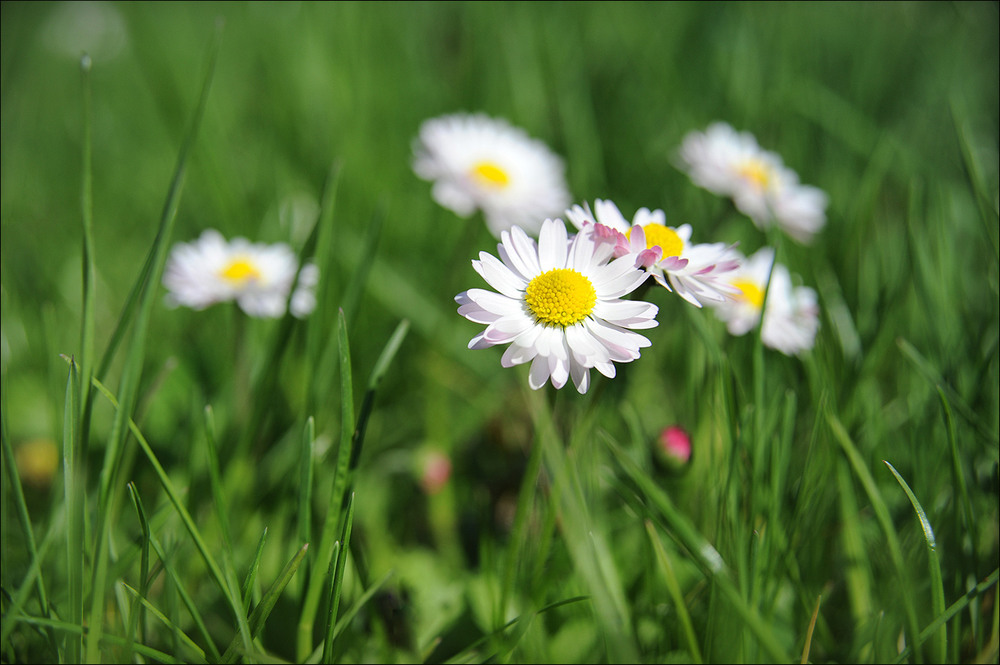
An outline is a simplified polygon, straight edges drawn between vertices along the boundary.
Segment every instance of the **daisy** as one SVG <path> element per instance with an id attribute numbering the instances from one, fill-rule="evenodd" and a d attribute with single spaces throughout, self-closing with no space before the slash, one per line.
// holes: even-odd
<path id="1" fill-rule="evenodd" d="M 802 353 L 812 348 L 819 325 L 819 311 L 816 294 L 813 289 L 802 286 L 794 287 L 788 269 L 781 264 L 774 264 L 774 249 L 764 247 L 743 263 L 739 271 L 730 278 L 731 284 L 742 292 L 737 299 L 716 306 L 716 313 L 719 319 L 725 322 L 730 333 L 734 335 L 744 335 L 760 323 L 762 311 L 765 311 L 761 337 L 764 345 L 791 356 Z M 771 283 L 768 288 L 768 275 Z"/>
<path id="2" fill-rule="evenodd" d="M 482 210 L 486 224 L 495 237 L 499 238 L 502 231 L 518 225 L 533 235 L 537 233 L 542 220 L 560 214 L 570 201 L 564 174 L 564 163 L 543 142 L 530 138 L 523 130 L 511 126 L 504 120 L 491 118 L 481 114 L 454 114 L 426 121 L 420 128 L 419 137 L 414 143 L 414 171 L 422 179 L 434 182 L 431 194 L 439 204 L 462 217 L 468 217 L 478 209 Z"/>
<path id="3" fill-rule="evenodd" d="M 725 275 L 739 267 L 733 248 L 722 243 L 706 244 L 691 244 L 692 229 L 688 223 L 676 228 L 666 226 L 665 213 L 661 210 L 639 209 L 630 223 L 612 201 L 597 199 L 592 212 L 588 204 L 574 206 L 565 213 L 577 228 L 594 233 L 597 240 L 615 244 L 614 256 L 633 255 L 636 263 L 650 273 L 659 284 L 670 291 L 674 291 L 688 302 L 698 307 L 702 306 L 701 300 L 720 302 L 739 293 L 726 282 Z"/>
<path id="4" fill-rule="evenodd" d="M 705 132 L 691 132 L 684 138 L 679 153 L 680 166 L 695 184 L 717 194 L 732 198 L 737 208 L 749 217 L 759 228 L 766 229 L 774 222 L 790 236 L 801 243 L 809 242 L 822 228 L 826 221 L 825 210 L 829 202 L 826 194 L 818 188 L 800 184 L 797 174 L 785 166 L 777 154 L 762 149 L 750 133 L 736 131 L 726 123 L 713 123 Z"/>
<path id="5" fill-rule="evenodd" d="M 282 243 L 271 245 L 252 243 L 244 238 L 237 238 L 229 242 L 216 230 L 206 230 L 196 242 L 180 243 L 173 248 L 166 264 L 163 281 L 168 291 L 167 300 L 169 306 L 183 306 L 201 310 L 214 304 L 235 300 L 243 311 L 253 317 L 276 318 L 284 315 L 290 291 L 298 269 L 297 258 L 289 246 Z M 306 316 L 316 307 L 314 292 L 319 277 L 319 270 L 314 264 L 306 264 L 300 272 L 297 289 L 291 298 L 290 311 L 298 318 Z"/>
<path id="6" fill-rule="evenodd" d="M 537 243 L 518 226 L 502 232 L 498 248 L 499 259 L 484 251 L 472 266 L 496 292 L 473 288 L 456 296 L 459 314 L 487 327 L 470 341 L 469 349 L 482 349 L 501 344 L 509 344 L 501 359 L 501 366 L 510 367 L 530 361 L 529 386 L 537 390 L 550 380 L 555 389 L 562 388 L 571 377 L 581 395 L 589 389 L 591 368 L 612 379 L 616 373 L 614 362 L 630 362 L 640 357 L 640 349 L 651 345 L 648 339 L 631 330 L 656 327 L 657 306 L 646 302 L 620 299 L 645 281 L 647 274 L 636 268 L 633 257 L 612 258 L 612 245 L 595 241 L 590 234 L 578 234 L 569 239 L 563 220 L 544 220 Z"/>

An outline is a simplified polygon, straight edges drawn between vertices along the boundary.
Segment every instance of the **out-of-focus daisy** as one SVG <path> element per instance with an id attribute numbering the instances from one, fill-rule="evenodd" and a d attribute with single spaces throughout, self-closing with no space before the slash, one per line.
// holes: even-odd
<path id="1" fill-rule="evenodd" d="M 253 243 L 244 238 L 236 238 L 229 243 L 217 230 L 206 230 L 196 242 L 180 243 L 173 248 L 166 264 L 163 281 L 168 291 L 167 301 L 170 306 L 184 306 L 200 310 L 217 303 L 236 300 L 242 310 L 252 317 L 272 318 L 283 317 L 298 267 L 297 258 L 289 246 L 282 243 L 273 244 Z M 315 308 L 314 290 L 319 278 L 318 267 L 308 263 L 300 271 L 298 285 L 291 299 L 290 310 L 296 317 L 305 317 Z"/>
<path id="2" fill-rule="evenodd" d="M 578 233 L 570 240 L 562 219 L 545 219 L 536 244 L 519 226 L 503 232 L 498 247 L 499 259 L 484 251 L 472 265 L 496 292 L 473 288 L 456 296 L 461 316 L 488 326 L 470 341 L 469 349 L 482 349 L 501 344 L 509 344 L 500 361 L 505 368 L 531 361 L 528 385 L 537 390 L 549 380 L 555 388 L 562 388 L 571 377 L 580 394 L 589 389 L 591 368 L 612 379 L 616 373 L 614 362 L 629 362 L 640 357 L 640 349 L 649 346 L 650 340 L 632 330 L 656 327 L 657 306 L 646 302 L 620 299 L 645 281 L 647 274 L 636 268 L 633 257 L 612 258 L 613 246 L 595 241 L 590 234 Z"/>
<path id="3" fill-rule="evenodd" d="M 612 201 L 597 199 L 592 212 L 588 204 L 574 206 L 565 213 L 577 228 L 594 235 L 598 241 L 613 243 L 615 256 L 633 255 L 638 265 L 646 269 L 660 285 L 677 293 L 688 302 L 698 307 L 702 306 L 701 300 L 721 301 L 739 294 L 730 284 L 726 275 L 738 267 L 737 252 L 723 243 L 691 244 L 692 227 L 687 224 L 675 228 L 667 226 L 665 214 L 662 210 L 639 209 L 630 223 Z"/>
<path id="4" fill-rule="evenodd" d="M 678 470 L 687 465 L 691 458 L 692 448 L 689 434 L 681 427 L 674 425 L 663 429 L 658 437 L 656 449 L 656 458 L 671 470 Z"/>
<path id="5" fill-rule="evenodd" d="M 730 333 L 736 335 L 742 335 L 754 329 L 760 322 L 766 294 L 766 307 L 761 335 L 764 345 L 788 355 L 797 355 L 812 348 L 819 325 L 819 310 L 815 290 L 802 286 L 794 286 L 789 271 L 781 264 L 774 264 L 774 249 L 764 247 L 743 263 L 740 270 L 730 278 L 731 284 L 741 290 L 741 295 L 737 299 L 716 305 L 717 316 L 725 322 Z"/>
<path id="6" fill-rule="evenodd" d="M 731 197 L 739 210 L 750 217 L 759 228 L 764 229 L 775 223 L 790 236 L 800 242 L 809 242 L 825 225 L 828 196 L 816 187 L 800 184 L 797 174 L 785 166 L 777 154 L 762 149 L 750 133 L 737 131 L 726 123 L 713 123 L 705 132 L 691 132 L 684 138 L 679 153 L 680 165 L 695 184 L 720 195 Z"/>
<path id="7" fill-rule="evenodd" d="M 535 235 L 544 219 L 560 214 L 571 200 L 566 186 L 563 161 L 543 143 L 501 119 L 494 119 L 482 114 L 453 114 L 425 121 L 413 146 L 414 154 L 413 169 L 420 178 L 433 182 L 432 195 L 437 202 L 462 217 L 468 217 L 478 209 L 482 210 L 486 224 L 495 237 L 499 238 L 502 231 L 516 225 Z"/>

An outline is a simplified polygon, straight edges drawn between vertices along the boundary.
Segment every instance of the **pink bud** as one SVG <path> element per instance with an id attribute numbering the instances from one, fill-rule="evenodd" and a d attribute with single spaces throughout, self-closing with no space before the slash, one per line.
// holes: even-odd
<path id="1" fill-rule="evenodd" d="M 658 443 L 664 460 L 670 464 L 676 466 L 683 466 L 688 462 L 691 456 L 691 443 L 689 435 L 681 428 L 677 426 L 669 426 L 661 432 Z"/>
<path id="2" fill-rule="evenodd" d="M 447 483 L 450 477 L 452 469 L 452 464 L 450 458 L 445 454 L 439 451 L 433 451 L 428 453 L 423 461 L 420 482 L 421 486 L 425 493 L 432 495 L 439 493 Z"/>

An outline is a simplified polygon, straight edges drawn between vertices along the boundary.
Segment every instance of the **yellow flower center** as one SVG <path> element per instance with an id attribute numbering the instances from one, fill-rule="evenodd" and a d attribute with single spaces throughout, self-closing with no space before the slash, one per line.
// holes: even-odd
<path id="1" fill-rule="evenodd" d="M 486 186 L 498 188 L 506 187 L 509 183 L 510 179 L 506 171 L 496 164 L 489 162 L 480 162 L 471 169 L 472 176 L 482 184 Z"/>
<path id="2" fill-rule="evenodd" d="M 571 269 L 553 269 L 531 280 L 526 289 L 525 300 L 530 310 L 539 322 L 564 328 L 580 322 L 590 315 L 596 304 L 597 297 L 596 292 L 590 280 L 579 272 Z"/>
<path id="3" fill-rule="evenodd" d="M 663 258 L 680 256 L 684 248 L 684 242 L 674 230 L 661 224 L 652 223 L 642 227 L 645 235 L 647 250 L 657 246 L 661 247 Z M 626 234 L 630 239 L 631 233 L 631 227 Z"/>
<path id="4" fill-rule="evenodd" d="M 244 257 L 239 257 L 232 260 L 224 269 L 220 271 L 220 276 L 228 281 L 240 284 L 253 280 L 259 280 L 261 277 L 261 273 L 255 264 L 250 260 Z"/>
<path id="5" fill-rule="evenodd" d="M 742 164 L 737 171 L 742 178 L 748 180 L 762 190 L 768 187 L 772 177 L 772 173 L 769 166 L 757 159 L 750 159 Z"/>
<path id="6" fill-rule="evenodd" d="M 737 279 L 732 282 L 732 286 L 736 287 L 742 291 L 741 299 L 750 304 L 757 309 L 762 308 L 764 301 L 764 291 L 755 283 L 749 280 L 743 279 Z"/>

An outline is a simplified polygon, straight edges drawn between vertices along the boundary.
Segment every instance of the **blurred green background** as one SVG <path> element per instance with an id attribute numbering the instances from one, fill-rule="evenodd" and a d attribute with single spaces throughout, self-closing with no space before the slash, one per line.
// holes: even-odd
<path id="1" fill-rule="evenodd" d="M 823 404 L 833 404 L 893 499 L 893 513 L 922 572 L 920 532 L 908 503 L 879 461 L 892 460 L 938 523 L 954 516 L 947 434 L 934 381 L 947 385 L 957 405 L 962 454 L 979 517 L 975 572 L 954 563 L 947 569 L 949 598 L 996 565 L 998 382 L 998 11 L 996 3 L 657 3 L 603 2 L 83 3 L 3 2 L 0 53 L 3 391 L 11 441 L 61 437 L 67 356 L 77 352 L 80 310 L 82 119 L 81 51 L 91 54 L 97 341 L 102 350 L 154 237 L 180 144 L 191 123 L 216 22 L 224 20 L 220 55 L 202 126 L 190 156 L 173 242 L 194 240 L 205 228 L 300 248 L 313 227 L 330 173 L 336 173 L 334 262 L 320 266 L 330 291 L 308 324 L 335 342 L 336 312 L 346 301 L 357 396 L 397 322 L 406 318 L 412 327 L 377 397 L 358 483 L 368 491 L 359 508 L 373 570 L 396 564 L 422 593 L 442 597 L 413 603 L 426 636 L 444 623 L 459 634 L 454 651 L 467 645 L 449 587 L 455 566 L 478 566 L 471 555 L 485 527 L 461 530 L 463 508 L 504 534 L 533 436 L 523 403 L 524 374 L 499 368 L 499 353 L 466 350 L 477 328 L 454 313 L 454 294 L 482 284 L 469 260 L 496 246 L 478 217 L 463 221 L 438 206 L 410 168 L 411 144 L 423 120 L 462 110 L 506 118 L 563 155 L 575 202 L 612 198 L 629 217 L 638 207 L 663 208 L 671 225 L 692 224 L 698 242 L 736 242 L 750 255 L 764 238 L 726 202 L 693 186 L 672 161 L 684 134 L 720 119 L 749 132 L 831 200 L 826 228 L 811 248 L 785 242 L 780 259 L 819 293 L 824 323 L 810 361 L 768 356 L 768 392 L 799 392 L 795 441 L 816 440 Z M 248 320 L 224 306 L 196 312 L 155 307 L 144 368 L 143 432 L 192 484 L 192 504 L 208 500 L 199 445 L 200 409 L 212 403 L 220 423 L 222 449 L 231 449 L 246 423 L 247 387 L 278 323 Z M 649 296 L 662 310 L 651 348 L 587 404 L 603 410 L 610 432 L 653 435 L 663 426 L 681 422 L 700 442 L 718 444 L 718 367 L 732 367 L 744 395 L 751 342 L 727 339 L 723 325 L 664 291 Z M 327 446 L 340 425 L 336 375 L 315 378 L 322 403 L 309 406 L 303 382 L 318 367 L 299 329 L 286 350 L 271 415 L 251 456 L 226 463 L 233 515 L 251 552 L 263 524 L 291 539 L 294 454 L 284 443 L 310 415 Z M 801 503 L 802 589 L 820 590 L 831 574 L 826 541 L 838 531 L 837 491 L 824 477 L 831 454 L 803 450 L 790 453 Z M 709 453 L 668 489 L 708 534 L 722 505 L 720 471 Z M 455 459 L 453 505 L 426 507 L 413 472 L 424 450 L 443 449 Z M 640 592 L 630 599 L 646 619 L 642 650 L 653 660 L 673 651 L 655 637 L 659 606 Z M 817 648 L 825 657 L 851 660 L 860 647 L 837 640 L 836 625 Z M 600 657 L 566 637 L 548 653 L 587 660 Z M 4 520 L 4 575 L 24 561 Z M 60 496 L 40 489 L 29 504 L 42 521 Z M 864 532 L 874 571 L 883 568 L 876 529 Z M 464 542 L 465 558 L 445 555 L 441 534 Z M 95 410 L 95 442 L 110 425 L 110 408 Z M 291 555 L 287 548 L 266 555 L 271 576 Z"/>

